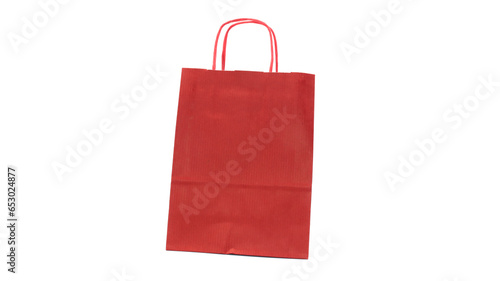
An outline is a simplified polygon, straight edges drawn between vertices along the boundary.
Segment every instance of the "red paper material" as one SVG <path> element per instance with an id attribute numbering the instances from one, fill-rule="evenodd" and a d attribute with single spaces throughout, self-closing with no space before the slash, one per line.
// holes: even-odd
<path id="1" fill-rule="evenodd" d="M 182 73 L 175 140 L 167 239 L 167 250 L 249 255 L 294 258 L 308 258 L 313 151 L 314 85 L 314 75 L 302 73 L 257 72 L 247 71 L 225 71 L 184 68 Z M 276 42 L 273 30 L 260 21 L 249 19 L 238 19 L 227 23 L 258 23 L 268 28 L 272 44 Z M 271 71 L 274 65 L 277 72 L 277 48 L 275 43 L 271 48 L 272 56 Z M 224 44 L 223 59 L 225 54 L 226 33 Z"/>

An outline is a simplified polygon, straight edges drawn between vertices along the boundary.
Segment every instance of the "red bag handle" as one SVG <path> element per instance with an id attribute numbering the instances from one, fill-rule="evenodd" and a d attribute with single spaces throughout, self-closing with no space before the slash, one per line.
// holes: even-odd
<path id="1" fill-rule="evenodd" d="M 225 66 L 226 50 L 227 40 L 229 33 L 230 30 L 234 27 L 241 24 L 248 23 L 255 23 L 263 25 L 267 27 L 270 33 L 271 47 L 271 61 L 270 72 L 272 72 L 272 68 L 274 60 L 274 57 L 276 57 L 276 72 L 278 72 L 277 48 L 277 44 L 276 37 L 273 30 L 263 22 L 259 21 L 256 22 L 252 20 L 253 21 L 248 21 L 236 23 L 230 26 L 227 31 L 224 40 L 223 44 L 222 61 L 222 70 L 225 70 Z M 274 40 L 274 51 L 273 48 L 273 38 Z"/>
<path id="2" fill-rule="evenodd" d="M 222 70 L 225 70 L 225 61 L 227 40 L 229 32 L 232 28 L 236 26 L 241 24 L 252 23 L 259 24 L 265 26 L 268 30 L 270 35 L 271 51 L 271 57 L 270 72 L 272 72 L 274 61 L 276 58 L 275 71 L 278 72 L 278 54 L 276 37 L 274 31 L 268 25 L 263 22 L 259 20 L 248 18 L 241 18 L 239 19 L 231 20 L 223 24 L 218 31 L 216 39 L 214 48 L 213 63 L 212 69 L 215 70 L 216 68 L 216 61 L 218 41 L 223 28 L 228 24 L 233 23 L 227 30 L 224 38 L 222 56 L 221 61 L 222 59 Z"/>

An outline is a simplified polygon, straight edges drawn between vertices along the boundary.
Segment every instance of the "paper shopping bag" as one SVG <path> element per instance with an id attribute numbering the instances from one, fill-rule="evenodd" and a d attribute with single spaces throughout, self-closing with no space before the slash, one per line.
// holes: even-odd
<path id="1" fill-rule="evenodd" d="M 308 254 L 313 156 L 314 75 L 302 73 L 278 73 L 278 56 L 276 38 L 273 30 L 263 22 L 252 19 L 236 19 L 222 25 L 216 38 L 213 70 L 184 68 L 182 72 L 175 137 L 166 250 L 295 258 L 307 258 Z M 225 71 L 225 51 L 229 30 L 238 25 L 248 23 L 260 24 L 268 29 L 271 43 L 271 64 L 269 72 L 244 71 Z M 222 70 L 215 70 L 218 40 L 223 27 L 231 23 L 225 34 L 222 55 Z"/>

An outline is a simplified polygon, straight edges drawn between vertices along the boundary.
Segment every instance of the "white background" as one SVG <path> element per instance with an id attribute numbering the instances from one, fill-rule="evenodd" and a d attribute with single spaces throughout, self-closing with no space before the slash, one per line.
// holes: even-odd
<path id="1" fill-rule="evenodd" d="M 500 81 L 499 2 L 490 0 L 459 1 L 401 0 L 399 12 L 348 62 L 340 46 L 344 42 L 353 46 L 357 28 L 364 29 L 373 19 L 371 12 L 386 10 L 390 0 L 294 1 L 245 0 L 229 2 L 234 6 L 220 18 L 211 0 L 185 1 L 119 1 L 73 0 L 63 5 L 34 36 L 18 47 L 18 53 L 9 38 L 15 33 L 21 37 L 24 17 L 33 22 L 32 16 L 43 9 L 34 1 L 0 1 L 0 131 L 0 166 L 3 172 L 10 163 L 19 167 L 19 260 L 16 277 L 5 270 L 7 228 L 0 228 L 1 280 L 328 280 L 443 281 L 500 280 L 500 177 L 500 88 L 477 106 L 456 130 L 442 118 L 445 111 L 473 95 L 481 76 Z M 280 71 L 316 73 L 315 143 L 310 256 L 313 267 L 306 279 L 290 273 L 293 267 L 304 268 L 300 260 L 165 251 L 170 180 L 178 93 L 181 67 L 210 68 L 216 30 L 225 20 L 242 17 L 258 18 L 273 27 L 279 40 Z M 231 31 L 227 69 L 267 70 L 269 59 L 268 36 L 261 26 L 242 26 Z M 81 130 L 93 130 L 108 116 L 115 127 L 93 151 L 59 181 L 52 167 L 53 162 L 65 163 L 66 146 L 74 147 L 85 138 Z M 429 138 L 435 128 L 443 128 L 447 137 L 413 173 L 391 190 L 383 174 L 397 171 L 400 156 L 407 158 L 417 147 L 414 141 Z M 127 95 L 147 75 L 146 67 L 158 65 L 170 75 L 123 120 L 109 106 L 123 94 Z M 331 238 L 341 246 L 326 260 L 313 265 L 316 240 Z M 0 194 L 2 222 L 6 211 L 6 187 Z M 6 175 L 1 175 L 2 186 L 6 186 Z"/>

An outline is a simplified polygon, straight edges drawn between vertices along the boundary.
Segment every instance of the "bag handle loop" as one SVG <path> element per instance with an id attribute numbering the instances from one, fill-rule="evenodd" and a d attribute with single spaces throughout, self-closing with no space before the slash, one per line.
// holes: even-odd
<path id="1" fill-rule="evenodd" d="M 227 41 L 228 35 L 230 30 L 234 27 L 241 24 L 252 23 L 259 24 L 264 26 L 268 29 L 270 37 L 271 49 L 271 62 L 269 72 L 272 72 L 273 64 L 275 67 L 275 71 L 278 72 L 278 54 L 276 37 L 274 31 L 268 25 L 263 22 L 259 20 L 248 18 L 241 18 L 239 19 L 231 20 L 223 24 L 218 31 L 216 39 L 214 48 L 213 63 L 212 70 L 216 70 L 217 51 L 218 41 L 223 28 L 227 25 L 233 23 L 227 30 L 225 34 L 223 44 L 223 48 L 221 60 L 222 64 L 222 69 L 224 72 L 225 68 L 226 51 Z M 275 60 L 277 62 L 274 64 Z"/>

